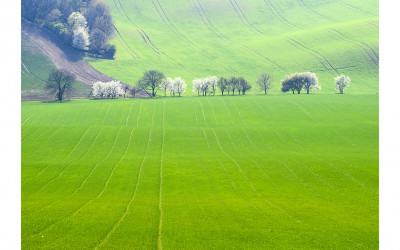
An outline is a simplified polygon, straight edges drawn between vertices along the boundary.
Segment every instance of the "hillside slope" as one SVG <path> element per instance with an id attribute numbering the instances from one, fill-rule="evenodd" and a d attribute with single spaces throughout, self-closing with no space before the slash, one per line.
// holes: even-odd
<path id="1" fill-rule="evenodd" d="M 261 72 L 271 72 L 274 77 L 274 87 L 272 92 L 279 93 L 279 81 L 287 74 L 299 71 L 314 71 L 319 75 L 322 88 L 321 93 L 334 93 L 333 77 L 342 73 L 351 76 L 353 81 L 348 93 L 378 93 L 379 63 L 379 33 L 378 0 L 359 1 L 351 0 L 327 0 L 323 1 L 311 0 L 156 0 L 149 1 L 117 0 L 107 0 L 112 12 L 115 23 L 115 38 L 113 42 L 118 48 L 116 61 L 98 60 L 90 60 L 91 65 L 100 71 L 130 84 L 134 84 L 144 71 L 150 69 L 159 69 L 171 77 L 182 76 L 190 86 L 194 78 L 212 75 L 229 77 L 235 75 L 242 75 L 253 83 Z"/>
<path id="2" fill-rule="evenodd" d="M 47 77 L 48 71 L 55 68 L 69 70 L 76 78 L 77 82 L 76 89 L 71 93 L 69 97 L 77 98 L 82 97 L 87 97 L 90 92 L 90 86 L 97 81 L 110 81 L 114 79 L 94 69 L 84 58 L 84 54 L 62 43 L 50 33 L 32 24 L 22 21 L 21 31 L 22 35 L 21 77 L 22 83 L 22 100 L 45 100 L 53 98 L 44 90 L 45 82 Z M 146 96 L 146 93 L 140 92 L 139 96 Z"/>

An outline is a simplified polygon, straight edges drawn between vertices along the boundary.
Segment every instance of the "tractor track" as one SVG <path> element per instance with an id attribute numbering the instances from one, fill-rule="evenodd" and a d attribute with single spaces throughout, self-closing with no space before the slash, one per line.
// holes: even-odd
<path id="1" fill-rule="evenodd" d="M 155 45 L 153 43 L 145 31 L 130 19 L 130 18 L 125 11 L 120 0 L 117 0 L 119 3 L 120 7 L 122 10 L 125 16 L 129 21 L 136 29 L 143 40 L 147 46 L 153 50 L 156 54 L 161 54 L 168 58 L 168 59 L 172 61 L 186 71 L 192 74 L 194 74 L 195 73 L 189 70 L 176 60 L 171 57 L 161 50 Z M 115 1 L 115 0 L 113 0 L 119 12 L 121 13 Z"/>
<path id="2" fill-rule="evenodd" d="M 245 15 L 239 5 L 236 1 L 237 0 L 229 0 L 239 18 L 243 24 L 251 30 L 256 33 L 262 34 L 264 33 L 260 31 L 256 28 L 250 23 Z"/>
<path id="3" fill-rule="evenodd" d="M 147 35 L 144 31 L 144 30 L 139 27 L 135 22 L 133 22 L 126 12 L 121 3 L 120 0 L 117 0 L 124 15 L 129 21 L 136 29 L 139 34 L 147 46 L 151 48 L 155 53 L 160 54 L 160 49 L 155 46 L 151 41 Z M 117 6 L 115 0 L 113 0 L 116 6 Z"/>
<path id="4" fill-rule="evenodd" d="M 212 32 L 221 39 L 224 39 L 218 31 L 213 26 L 209 20 L 204 10 L 198 0 L 197 2 L 202 10 L 200 13 L 200 11 L 196 4 L 194 0 L 191 0 L 196 11 L 200 17 L 204 25 Z M 204 20 L 203 16 L 204 14 L 205 18 Z M 202 11 L 203 15 L 201 13 Z M 207 22 L 205 20 L 206 18 Z"/>
<path id="5" fill-rule="evenodd" d="M 239 72 L 235 69 L 228 65 L 225 65 L 222 63 L 208 52 L 206 50 L 202 49 L 195 44 L 186 37 L 171 21 L 164 10 L 162 6 L 158 0 L 152 0 L 153 5 L 157 11 L 157 12 L 160 17 L 164 22 L 176 35 L 184 40 L 188 45 L 192 46 L 213 59 L 222 65 L 227 69 L 236 73 L 239 74 Z"/>
<path id="6" fill-rule="evenodd" d="M 198 0 L 197 1 L 202 11 L 202 12 L 206 18 L 207 22 L 213 29 L 212 29 L 209 27 L 201 16 L 201 15 L 198 9 L 195 4 L 194 0 L 192 0 L 193 3 L 197 11 L 196 11 L 200 16 L 203 21 L 204 24 L 216 35 L 222 40 L 224 40 L 234 43 L 232 40 L 222 34 L 213 24 L 208 17 L 208 16 L 205 9 L 202 5 L 200 1 Z M 261 59 L 266 61 L 270 64 L 272 64 L 281 70 L 286 73 L 287 71 L 281 66 L 267 57 L 252 49 L 244 45 L 239 44 L 239 45 L 253 53 L 256 57 L 260 57 Z"/>
<path id="7" fill-rule="evenodd" d="M 281 15 L 279 13 L 269 0 L 264 0 L 265 5 L 271 9 L 274 14 L 280 22 L 288 25 L 295 28 L 297 28 L 299 27 L 290 22 Z"/>
<path id="8" fill-rule="evenodd" d="M 29 78 L 33 80 L 37 80 L 43 83 L 46 83 L 46 81 L 40 78 L 30 71 L 21 59 L 21 64 L 25 70 L 26 72 L 26 73 L 23 71 L 21 71 L 27 75 L 28 79 Z M 32 77 L 35 79 L 30 78 Z"/>
<path id="9" fill-rule="evenodd" d="M 285 40 L 293 46 L 300 49 L 299 46 L 304 49 L 310 54 L 314 56 L 327 71 L 333 70 L 338 74 L 340 74 L 335 67 L 333 67 L 331 63 L 320 53 L 303 45 L 297 41 L 293 39 L 287 39 L 289 40 Z M 324 65 L 322 61 L 324 61 L 328 64 L 331 69 L 330 69 Z"/>
<path id="10" fill-rule="evenodd" d="M 345 6 L 348 6 L 354 9 L 359 12 L 361 12 L 365 14 L 366 14 L 373 16 L 377 16 L 364 10 L 360 8 L 345 2 L 341 0 L 339 0 L 339 4 L 340 3 Z"/>
<path id="11" fill-rule="evenodd" d="M 364 52 L 377 68 L 379 68 L 379 54 L 376 53 L 368 44 L 354 40 L 345 36 L 344 34 L 334 29 L 330 29 L 328 32 L 338 38 L 345 41 L 349 41 L 361 48 Z M 367 49 L 362 46 L 368 47 L 367 48 L 374 54 L 375 58 L 367 51 Z"/>
<path id="12" fill-rule="evenodd" d="M 338 22 L 337 21 L 331 18 L 321 14 L 314 10 L 309 7 L 303 2 L 305 0 L 297 0 L 297 3 L 304 9 L 309 12 L 314 14 L 323 19 L 326 19 L 334 22 Z"/>
<path id="13" fill-rule="evenodd" d="M 141 59 L 141 57 L 133 50 L 131 48 L 127 43 L 120 33 L 118 29 L 114 26 L 116 25 L 112 25 L 113 29 L 113 33 L 114 35 L 117 39 L 121 45 L 131 56 L 134 60 L 139 59 Z M 135 55 L 133 55 L 134 53 Z M 136 55 L 136 57 L 134 56 Z"/>

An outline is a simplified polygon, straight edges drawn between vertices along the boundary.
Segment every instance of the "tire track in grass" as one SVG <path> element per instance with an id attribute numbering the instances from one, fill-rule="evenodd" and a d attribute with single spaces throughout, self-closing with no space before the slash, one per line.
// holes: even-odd
<path id="1" fill-rule="evenodd" d="M 139 120 L 142 107 L 143 101 L 142 101 L 140 105 L 138 114 L 136 120 L 136 125 L 138 128 L 139 124 Z"/>
<path id="2" fill-rule="evenodd" d="M 246 180 L 251 188 L 254 194 L 267 203 L 272 207 L 273 207 L 278 210 L 282 213 L 287 217 L 296 222 L 311 229 L 313 229 L 317 231 L 320 231 L 326 234 L 340 238 L 348 242 L 365 248 L 370 248 L 363 244 L 341 236 L 335 233 L 329 232 L 327 230 L 313 226 L 301 220 L 297 219 L 291 215 L 282 208 L 275 204 L 270 201 L 257 192 L 252 183 L 245 173 L 243 171 L 238 163 L 230 156 L 223 150 L 214 130 L 215 129 L 211 129 L 217 141 L 217 143 L 221 152 L 234 163 L 238 167 L 239 171 L 243 176 Z M 268 216 L 267 214 L 266 217 Z"/>
<path id="3" fill-rule="evenodd" d="M 208 127 L 207 122 L 206 120 L 204 111 L 202 103 L 199 99 L 197 99 L 201 107 L 202 112 L 203 116 L 203 120 L 204 120 L 205 127 Z"/>
<path id="4" fill-rule="evenodd" d="M 302 8 L 311 13 L 323 19 L 326 19 L 334 22 L 338 22 L 337 21 L 331 18 L 321 14 L 318 12 L 312 9 L 307 5 L 304 2 L 304 0 L 297 0 L 297 2 Z"/>
<path id="5" fill-rule="evenodd" d="M 313 175 L 317 177 L 317 179 L 328 186 L 330 188 L 335 191 L 340 195 L 343 197 L 348 198 L 348 197 L 343 194 L 340 190 L 332 185 L 328 182 L 321 176 L 317 174 L 308 167 L 304 165 L 306 169 L 308 169 Z M 268 120 L 271 120 L 265 111 L 261 107 L 256 101 L 257 107 L 266 115 Z M 298 143 L 297 137 L 296 139 L 293 134 L 289 132 L 289 133 L 293 139 L 294 138 Z M 283 139 L 274 128 L 272 128 L 279 137 Z M 295 152 L 297 152 L 297 150 L 291 146 L 289 147 Z M 280 160 L 279 163 L 281 164 Z M 272 123 L 271 125 L 273 125 Z M 286 143 L 286 140 L 285 141 Z"/>
<path id="6" fill-rule="evenodd" d="M 144 41 L 147 46 L 152 49 L 154 53 L 160 54 L 160 50 L 155 46 L 151 43 L 150 39 L 145 39 L 149 37 L 145 34 L 145 33 L 136 23 L 132 21 L 128 14 L 126 13 L 125 9 L 122 5 L 121 1 L 119 0 L 117 0 L 120 6 L 120 8 L 124 14 L 124 15 L 129 21 L 136 29 L 139 34 Z M 113 0 L 115 4 L 115 0 Z"/>
<path id="7" fill-rule="evenodd" d="M 200 17 L 204 25 L 212 32 L 218 37 L 221 39 L 223 39 L 223 38 L 220 34 L 211 24 L 206 14 L 205 13 L 203 8 L 201 7 L 203 15 L 201 14 L 199 9 L 196 4 L 195 0 L 191 0 L 196 11 Z M 204 14 L 207 21 L 207 23 L 203 17 Z M 200 7 L 201 5 L 198 0 L 197 3 L 198 3 Z"/>
<path id="8" fill-rule="evenodd" d="M 26 181 L 21 184 L 21 186 L 22 186 L 34 179 L 38 177 L 51 166 L 53 166 L 51 165 L 55 163 L 53 162 L 50 163 L 40 171 L 37 175 L 32 177 Z M 58 162 L 63 162 L 67 160 L 65 159 L 68 159 L 74 150 L 77 145 L 77 143 L 71 151 L 70 151 L 68 155 Z M 86 134 L 88 130 L 84 133 Z M 82 136 L 81 140 L 83 138 Z M 80 143 L 80 142 L 81 141 L 77 142 Z M 88 129 L 90 128 L 89 126 Z"/>
<path id="9" fill-rule="evenodd" d="M 115 26 L 113 24 L 113 33 L 115 37 L 123 48 L 128 52 L 133 59 L 134 60 L 136 60 L 135 54 L 139 58 L 137 59 L 141 59 L 139 55 L 131 49 Z M 135 55 L 133 55 L 134 52 Z"/>
<path id="10" fill-rule="evenodd" d="M 349 38 L 342 33 L 337 30 L 333 29 L 331 29 L 327 31 L 336 37 L 337 37 L 342 40 L 349 41 L 361 48 L 364 52 L 377 68 L 379 68 L 379 56 L 368 44 L 354 40 L 354 39 Z M 375 58 L 369 54 L 369 52 L 363 46 L 367 47 L 370 51 L 374 54 Z"/>
<path id="11" fill-rule="evenodd" d="M 338 168 L 332 163 L 331 162 L 322 160 L 323 161 L 327 163 L 336 169 L 337 171 L 345 176 L 351 180 L 356 183 L 360 186 L 367 190 L 376 193 L 374 194 L 379 194 L 368 188 L 362 183 L 360 182 L 356 179 L 342 170 Z M 300 110 L 313 120 L 314 122 L 319 123 L 315 118 L 310 115 L 307 111 L 298 104 L 290 100 L 287 100 L 290 102 L 294 104 L 300 108 Z M 295 136 L 291 134 L 292 138 L 293 137 Z M 296 140 L 298 141 L 297 138 Z M 299 143 L 301 144 L 300 141 Z M 319 158 L 314 158 L 317 159 Z"/>
<path id="12" fill-rule="evenodd" d="M 297 26 L 290 22 L 282 16 L 272 4 L 270 0 L 264 0 L 265 5 L 272 10 L 272 11 L 277 18 L 281 23 L 286 24 L 294 28 L 300 28 Z"/>
<path id="13" fill-rule="evenodd" d="M 121 0 L 117 0 L 119 3 L 121 9 L 126 17 L 129 21 L 136 29 L 139 34 L 144 41 L 146 45 L 150 48 L 157 54 L 161 54 L 165 56 L 183 69 L 188 72 L 193 74 L 195 73 L 189 70 L 176 60 L 171 57 L 161 50 L 156 46 L 153 43 L 145 31 L 141 28 L 134 22 L 132 20 L 126 12 L 120 1 Z M 116 0 L 112 0 L 114 1 Z"/>
<path id="14" fill-rule="evenodd" d="M 370 15 L 375 16 L 377 15 L 375 15 L 370 13 L 360 8 L 350 4 L 341 0 L 338 1 L 338 2 L 345 6 L 351 7 L 352 8 L 359 12 Z"/>
<path id="15" fill-rule="evenodd" d="M 52 223 L 45 228 L 38 232 L 33 234 L 31 234 L 31 236 L 35 236 L 43 233 L 49 230 L 60 223 L 69 219 L 75 216 L 80 210 L 89 205 L 95 200 L 102 196 L 102 195 L 107 188 L 110 180 L 117 166 L 126 153 L 127 149 L 128 148 L 126 148 L 124 153 L 113 167 L 102 189 L 97 195 L 97 196 L 91 199 L 90 199 L 81 205 L 73 212 L 67 217 L 64 218 L 60 220 L 57 220 Z M 117 135 L 111 148 L 107 154 L 106 157 L 104 157 L 102 161 L 97 164 L 97 166 L 106 159 L 113 150 L 115 146 L 121 127 L 118 131 Z"/>
<path id="16" fill-rule="evenodd" d="M 163 111 L 162 120 L 163 118 L 162 125 L 162 145 L 161 149 L 160 166 L 160 181 L 159 200 L 159 218 L 158 235 L 157 248 L 161 250 L 162 250 L 162 234 L 163 218 L 162 199 L 163 178 L 163 170 L 164 144 L 165 132 L 164 128 L 165 114 L 165 101 L 164 99 L 163 106 Z"/>
<path id="17" fill-rule="evenodd" d="M 164 22 L 171 30 L 173 32 L 179 37 L 183 39 L 187 45 L 191 46 L 197 49 L 201 52 L 214 60 L 220 64 L 227 69 L 234 72 L 238 74 L 240 74 L 237 70 L 228 65 L 223 64 L 222 62 L 205 50 L 199 47 L 194 43 L 187 38 L 171 21 L 167 15 L 159 1 L 160 0 L 152 0 L 153 5 L 157 12 L 160 17 Z"/>
<path id="18" fill-rule="evenodd" d="M 211 107 L 214 118 L 214 120 L 216 124 L 216 126 L 219 126 L 219 124 L 216 118 L 216 117 L 213 105 L 212 104 L 209 100 L 208 98 L 207 101 Z"/>
<path id="19" fill-rule="evenodd" d="M 208 17 L 208 16 L 204 8 L 199 0 L 197 0 L 198 3 L 207 21 L 207 23 L 204 22 L 204 20 L 198 10 L 197 11 L 203 21 L 204 24 L 219 38 L 223 40 L 229 41 L 232 45 L 234 43 L 233 41 L 221 33 L 213 24 Z M 281 70 L 285 72 L 286 72 L 286 70 L 278 64 L 267 57 L 264 56 L 258 52 L 244 45 L 240 44 L 237 44 L 240 46 L 246 49 L 250 52 L 256 57 L 258 57 L 262 59 L 262 60 L 266 60 L 269 64 L 272 64 Z M 197 9 L 196 5 L 193 0 L 192 1 L 196 8 Z M 235 71 L 234 69 L 229 66 L 233 71 Z"/>
<path id="20" fill-rule="evenodd" d="M 331 63 L 320 53 L 303 45 L 297 41 L 293 39 L 291 39 L 285 40 L 292 45 L 297 48 L 299 48 L 298 45 L 307 51 L 317 59 L 323 67 L 329 71 L 330 69 L 327 68 L 318 57 L 318 56 L 328 64 L 332 70 L 334 70 L 337 74 L 341 74 L 337 71 L 337 69 L 333 67 Z"/>
<path id="21" fill-rule="evenodd" d="M 243 24 L 252 31 L 259 34 L 263 34 L 263 32 L 262 32 L 257 29 L 252 25 L 251 24 L 248 20 L 246 16 L 243 12 L 239 5 L 236 1 L 237 0 L 229 0 L 229 1 L 234 9 L 237 15 Z"/>
<path id="22" fill-rule="evenodd" d="M 154 105 L 152 117 L 152 124 L 149 133 L 147 142 L 146 149 L 144 156 L 140 165 L 140 167 L 135 187 L 132 197 L 128 203 L 124 213 L 121 217 L 117 222 L 100 242 L 100 243 L 96 245 L 94 249 L 98 249 L 104 245 L 105 244 L 106 244 L 109 238 L 112 234 L 119 226 L 130 212 L 132 204 L 135 200 L 137 191 L 140 184 L 140 180 L 142 171 L 144 164 L 145 161 L 147 157 L 149 145 L 152 138 L 152 131 L 154 124 L 155 102 Z"/>
<path id="23" fill-rule="evenodd" d="M 46 205 L 38 210 L 35 211 L 25 215 L 22 216 L 24 217 L 29 216 L 33 214 L 35 214 L 41 211 L 50 206 L 58 201 L 67 199 L 68 198 L 72 196 L 81 189 L 92 174 L 97 168 L 99 164 L 100 163 L 104 161 L 109 154 L 106 154 L 99 163 L 98 161 L 94 167 L 93 165 L 93 167 L 87 176 L 82 182 L 79 187 L 72 192 L 72 193 L 65 197 L 63 197 Z M 97 140 L 98 136 L 100 133 L 102 128 L 100 128 L 93 141 L 89 147 L 85 152 L 80 158 L 81 159 L 83 159 L 92 148 L 95 143 Z"/>
<path id="24" fill-rule="evenodd" d="M 68 164 L 67 164 L 59 174 L 53 178 L 38 190 L 30 194 L 31 196 L 35 194 L 40 192 L 52 183 L 62 175 L 66 170 L 69 166 L 73 164 L 73 162 L 72 162 Z M 80 144 L 87 133 L 91 127 L 88 127 L 85 132 L 81 137 L 77 144 L 74 147 L 65 159 L 64 161 L 69 158 L 76 149 Z M 50 167 L 52 164 L 49 165 L 49 166 Z"/>

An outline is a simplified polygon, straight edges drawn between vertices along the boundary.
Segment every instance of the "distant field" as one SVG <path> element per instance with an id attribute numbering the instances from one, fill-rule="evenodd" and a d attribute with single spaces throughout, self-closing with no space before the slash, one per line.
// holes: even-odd
<path id="1" fill-rule="evenodd" d="M 280 89 L 279 82 L 287 74 L 299 71 L 313 71 L 319 76 L 322 88 L 321 93 L 334 93 L 333 77 L 343 73 L 352 77 L 352 86 L 348 91 L 352 93 L 377 93 L 379 73 L 379 2 L 375 0 L 358 1 L 354 0 L 219 0 L 154 0 L 150 1 L 116 0 L 107 0 L 112 12 L 116 27 L 114 43 L 118 49 L 115 61 L 88 59 L 95 68 L 115 78 L 134 85 L 145 70 L 157 69 L 172 77 L 182 76 L 188 84 L 189 88 L 186 95 L 192 95 L 191 86 L 193 78 L 215 75 L 228 77 L 242 75 L 253 84 L 261 72 L 271 72 L 274 77 L 273 93 L 278 93 Z"/>
<path id="2" fill-rule="evenodd" d="M 136 248 L 193 249 L 214 248 L 218 249 L 325 248 L 343 249 L 378 248 L 378 140 L 378 95 L 332 95 L 289 95 L 230 97 L 136 99 L 71 101 L 66 103 L 22 103 L 22 248 L 78 249 L 95 248 L 131 249 Z"/>

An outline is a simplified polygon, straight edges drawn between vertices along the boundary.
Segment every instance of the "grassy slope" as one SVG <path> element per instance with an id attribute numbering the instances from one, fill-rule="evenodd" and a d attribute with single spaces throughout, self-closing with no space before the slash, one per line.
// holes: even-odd
<path id="1" fill-rule="evenodd" d="M 300 71 L 313 71 L 318 73 L 322 87 L 322 93 L 334 93 L 333 77 L 341 73 L 350 75 L 353 81 L 350 93 L 378 93 L 379 42 L 378 37 L 378 0 L 361 1 L 349 0 L 344 1 L 332 0 L 321 1 L 311 0 L 251 0 L 247 1 L 241 0 L 173 0 L 134 1 L 128 0 L 108 0 L 116 25 L 126 44 L 119 38 L 113 41 L 118 48 L 116 61 L 91 60 L 94 67 L 111 76 L 129 83 L 134 84 L 144 70 L 153 68 L 161 70 L 171 77 L 182 76 L 190 86 L 193 78 L 214 75 L 220 76 L 243 75 L 253 83 L 259 74 L 264 71 L 273 73 L 275 81 L 274 93 L 279 92 L 279 82 L 285 74 Z M 146 33 L 154 46 L 146 44 L 137 30 L 141 29 Z M 135 56 L 132 51 L 136 52 L 141 58 L 134 60 L 131 54 Z M 294 39 L 300 45 L 289 39 Z"/>
<path id="2" fill-rule="evenodd" d="M 139 99 L 100 101 L 73 101 L 66 103 L 22 103 L 22 248 L 27 249 L 36 247 L 81 249 L 91 248 L 103 243 L 105 248 L 156 248 L 159 243 L 166 249 L 195 248 L 251 248 L 334 248 L 339 249 L 378 248 L 378 95 L 290 95 L 286 96 L 269 96 L 185 98 L 146 100 Z"/>
<path id="3" fill-rule="evenodd" d="M 22 37 L 21 40 L 21 57 L 22 61 L 21 66 L 21 90 L 29 90 L 36 89 L 43 90 L 46 84 L 44 82 L 47 78 L 49 70 L 56 68 L 55 67 L 48 58 L 44 55 L 26 39 Z M 26 70 L 28 69 L 34 76 L 33 76 Z"/>

